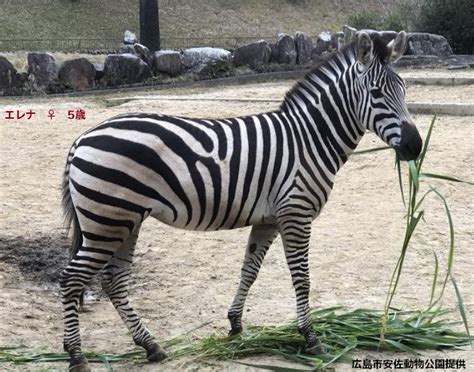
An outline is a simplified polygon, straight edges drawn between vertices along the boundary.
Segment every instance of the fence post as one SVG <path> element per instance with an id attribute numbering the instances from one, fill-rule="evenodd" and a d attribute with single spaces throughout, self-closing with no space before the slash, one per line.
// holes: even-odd
<path id="1" fill-rule="evenodd" d="M 144 45 L 148 47 L 152 52 L 160 50 L 160 41 L 159 18 L 158 0 L 140 0 L 140 42 Z"/>

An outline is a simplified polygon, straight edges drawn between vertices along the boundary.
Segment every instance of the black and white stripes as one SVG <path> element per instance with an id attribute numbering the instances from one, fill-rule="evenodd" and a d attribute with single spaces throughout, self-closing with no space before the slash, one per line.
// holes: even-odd
<path id="1" fill-rule="evenodd" d="M 63 200 L 66 213 L 75 224 L 74 256 L 61 276 L 61 292 L 65 316 L 64 346 L 71 356 L 71 367 L 77 370 L 89 370 L 81 350 L 77 309 L 82 289 L 98 271 L 103 270 L 103 287 L 132 334 L 135 343 L 144 347 L 150 360 L 161 360 L 167 356 L 156 343 L 128 302 L 128 280 L 136 242 L 141 224 L 150 215 L 169 225 L 190 230 L 216 230 L 252 226 L 238 290 L 228 314 L 232 335 L 242 331 L 241 319 L 246 296 L 258 273 L 266 253 L 277 234 L 281 234 L 296 294 L 298 327 L 306 339 L 306 352 L 323 353 L 322 345 L 312 330 L 309 316 L 309 279 L 308 250 L 312 222 L 327 202 L 337 172 L 353 151 L 367 129 L 373 131 L 394 148 L 404 160 L 418 157 L 421 141 L 417 131 L 406 127 L 414 128 L 405 105 L 403 80 L 387 66 L 387 59 L 400 52 L 377 38 L 373 40 L 366 34 L 360 34 L 357 40 L 315 68 L 289 92 L 279 110 L 253 116 L 214 120 L 193 119 L 154 114 L 134 113 L 113 118 L 88 131 L 75 141 L 67 159 L 63 191 Z M 401 48 L 405 46 L 405 33 L 400 33 L 394 45 Z"/>

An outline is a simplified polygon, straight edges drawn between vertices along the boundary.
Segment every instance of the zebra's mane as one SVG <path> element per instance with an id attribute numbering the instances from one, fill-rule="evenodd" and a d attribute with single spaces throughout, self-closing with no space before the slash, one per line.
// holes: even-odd
<path id="1" fill-rule="evenodd" d="M 280 107 L 283 111 L 291 99 L 305 83 L 305 81 L 310 79 L 311 76 L 317 76 L 324 73 L 323 69 L 331 64 L 331 62 L 340 56 L 344 59 L 348 59 L 356 55 L 356 41 L 353 41 L 341 49 L 333 52 L 321 58 L 302 79 L 297 82 L 286 94 L 284 99 Z M 388 40 L 374 33 L 369 35 L 373 42 L 373 49 L 374 57 L 381 63 L 385 65 L 387 63 L 388 51 L 386 47 Z"/>

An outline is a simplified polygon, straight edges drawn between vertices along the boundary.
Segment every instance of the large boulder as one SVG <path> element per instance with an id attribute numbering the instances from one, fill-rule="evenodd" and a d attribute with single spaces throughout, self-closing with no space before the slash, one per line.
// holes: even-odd
<path id="1" fill-rule="evenodd" d="M 125 44 L 127 45 L 124 45 L 119 49 L 116 51 L 116 54 L 130 54 L 137 55 L 137 53 L 133 45 Z"/>
<path id="2" fill-rule="evenodd" d="M 137 43 L 133 45 L 133 47 L 136 54 L 145 62 L 151 67 L 152 67 L 153 63 L 153 54 L 149 49 L 149 48 L 141 44 Z"/>
<path id="3" fill-rule="evenodd" d="M 97 81 L 101 80 L 104 76 L 104 67 L 105 69 L 104 63 L 94 63 L 93 66 L 94 66 L 95 74 L 95 80 Z"/>
<path id="4" fill-rule="evenodd" d="M 269 62 L 272 63 L 279 63 L 277 62 L 278 58 L 278 50 L 276 42 L 274 43 L 269 43 L 268 45 L 270 49 L 271 53 L 270 54 L 270 58 Z"/>
<path id="5" fill-rule="evenodd" d="M 444 36 L 434 34 L 426 33 L 408 33 L 408 42 L 407 49 L 405 54 L 412 55 L 431 55 L 445 58 L 453 54 L 450 46 L 447 40 Z"/>
<path id="6" fill-rule="evenodd" d="M 71 87 L 75 90 L 79 91 L 83 91 L 92 88 L 95 80 L 96 72 L 94 65 L 85 58 L 77 58 L 79 59 L 68 60 L 61 64 L 58 75 L 60 81 Z"/>
<path id="7" fill-rule="evenodd" d="M 319 56 L 326 52 L 330 49 L 331 45 L 331 33 L 326 31 L 324 31 L 319 34 L 313 49 L 313 56 Z"/>
<path id="8" fill-rule="evenodd" d="M 201 47 L 197 47 L 184 50 L 183 55 L 183 64 L 186 69 L 199 73 L 210 68 L 207 66 L 214 66 L 220 69 L 229 69 L 231 65 L 232 59 L 231 52 L 227 50 L 219 48 Z"/>
<path id="9" fill-rule="evenodd" d="M 442 58 L 437 56 L 429 55 L 405 55 L 395 63 L 395 66 L 399 68 L 414 67 L 418 67 L 425 68 L 429 67 L 431 68 L 438 67 L 442 67 L 446 61 Z"/>
<path id="10" fill-rule="evenodd" d="M 297 53 L 296 62 L 298 64 L 306 64 L 311 61 L 312 51 L 312 41 L 307 33 L 298 31 L 296 32 L 294 37 L 296 52 Z"/>
<path id="11" fill-rule="evenodd" d="M 277 62 L 281 64 L 288 64 L 295 65 L 297 56 L 296 49 L 294 39 L 290 36 L 286 34 L 282 33 L 278 35 L 278 39 L 276 44 L 277 48 Z"/>
<path id="12" fill-rule="evenodd" d="M 136 35 L 132 32 L 128 30 L 127 29 L 124 33 L 123 43 L 127 45 L 127 44 L 132 45 L 136 43 L 138 43 L 138 39 Z"/>
<path id="13" fill-rule="evenodd" d="M 59 69 L 55 59 L 51 54 L 47 53 L 28 53 L 27 59 L 28 63 L 28 67 L 29 79 L 31 86 L 34 90 L 40 91 L 44 91 L 51 86 L 57 81 Z"/>
<path id="14" fill-rule="evenodd" d="M 152 77 L 151 69 L 144 61 L 137 56 L 130 54 L 113 54 L 107 56 L 104 65 L 104 77 L 103 79 L 106 86 L 118 86 L 128 84 L 140 83 L 149 78 Z"/>
<path id="15" fill-rule="evenodd" d="M 270 61 L 271 53 L 271 49 L 267 42 L 263 40 L 258 41 L 244 45 L 236 49 L 234 53 L 234 65 L 238 67 L 239 66 L 247 65 L 251 68 L 258 71 L 262 70 L 264 65 Z"/>
<path id="16" fill-rule="evenodd" d="M 13 89 L 17 86 L 18 82 L 18 75 L 17 71 L 13 65 L 8 61 L 6 57 L 0 55 L 0 96 L 5 95 L 9 95 Z"/>
<path id="17" fill-rule="evenodd" d="M 164 73 L 173 76 L 177 76 L 182 72 L 183 68 L 181 53 L 177 51 L 167 50 L 162 50 L 154 53 L 153 60 L 153 67 L 156 72 Z"/>

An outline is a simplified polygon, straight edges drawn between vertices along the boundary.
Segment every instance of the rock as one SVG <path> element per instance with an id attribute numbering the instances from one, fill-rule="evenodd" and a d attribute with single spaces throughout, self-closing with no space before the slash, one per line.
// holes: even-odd
<path id="1" fill-rule="evenodd" d="M 251 68 L 255 70 L 260 71 L 264 68 L 262 67 L 269 62 L 271 57 L 271 49 L 267 42 L 261 39 L 260 41 L 247 44 L 240 47 L 235 50 L 234 55 L 234 65 L 238 67 L 239 66 L 247 65 Z"/>
<path id="2" fill-rule="evenodd" d="M 343 32 L 339 32 L 331 34 L 331 48 L 334 50 L 339 50 L 341 46 L 341 40 L 342 40 L 344 36 Z"/>
<path id="3" fill-rule="evenodd" d="M 278 49 L 276 43 L 269 43 L 268 45 L 270 49 L 271 53 L 270 54 L 270 58 L 269 63 L 279 63 L 277 62 L 278 56 Z"/>
<path id="4" fill-rule="evenodd" d="M 468 69 L 471 67 L 467 64 L 461 64 L 463 65 L 457 64 L 459 65 L 448 65 L 447 68 L 449 70 L 457 70 Z"/>
<path id="5" fill-rule="evenodd" d="M 153 62 L 153 67 L 155 71 L 167 74 L 171 76 L 175 76 L 180 74 L 183 69 L 183 65 L 181 55 L 178 51 L 165 50 L 161 50 L 163 51 L 158 51 L 154 53 Z"/>
<path id="6" fill-rule="evenodd" d="M 96 74 L 96 71 L 92 63 L 85 58 L 77 58 L 79 59 L 68 60 L 61 64 L 58 75 L 60 81 L 63 82 L 74 89 L 74 90 L 81 91 L 87 90 L 93 88 Z"/>
<path id="7" fill-rule="evenodd" d="M 408 44 L 406 54 L 411 55 L 433 55 L 441 57 L 447 57 L 453 54 L 450 46 L 446 38 L 440 35 L 431 34 L 427 33 L 408 33 Z"/>
<path id="8" fill-rule="evenodd" d="M 197 73 L 201 79 L 213 79 L 226 77 L 230 76 L 231 72 L 231 68 L 232 66 L 228 63 L 224 61 L 220 61 L 212 64 L 202 65 L 196 70 L 194 70 L 194 73 Z"/>
<path id="9" fill-rule="evenodd" d="M 296 32 L 294 37 L 297 56 L 296 61 L 297 64 L 306 64 L 311 61 L 312 53 L 312 41 L 308 34 L 304 32 L 300 32 Z"/>
<path id="10" fill-rule="evenodd" d="M 294 39 L 290 36 L 282 33 L 278 35 L 278 39 L 276 44 L 277 50 L 277 63 L 294 65 L 296 63 L 296 59 L 297 55 L 296 50 Z"/>
<path id="11" fill-rule="evenodd" d="M 149 49 L 149 48 L 141 44 L 137 43 L 133 45 L 133 48 L 137 55 L 145 62 L 151 67 L 153 66 L 153 54 Z"/>
<path id="12" fill-rule="evenodd" d="M 129 44 L 122 46 L 121 48 L 117 50 L 116 54 L 128 54 L 137 55 L 137 53 L 133 45 L 127 45 Z"/>
<path id="13" fill-rule="evenodd" d="M 469 66 L 470 68 L 474 68 L 474 55 L 452 55 L 446 59 L 446 63 L 451 66 Z"/>
<path id="14" fill-rule="evenodd" d="M 314 47 L 313 48 L 313 56 L 317 56 L 321 55 L 325 52 L 328 51 L 331 45 L 331 34 L 328 32 L 321 32 L 318 36 Z"/>
<path id="15" fill-rule="evenodd" d="M 129 54 L 113 54 L 107 56 L 104 66 L 104 84 L 107 86 L 118 86 L 128 84 L 140 83 L 153 76 L 152 75 L 150 68 L 146 63 L 137 56 Z"/>
<path id="16" fill-rule="evenodd" d="M 124 36 L 123 40 L 124 44 L 132 45 L 138 43 L 138 39 L 136 35 L 132 32 L 128 30 L 127 29 L 124 33 Z"/>
<path id="17" fill-rule="evenodd" d="M 48 53 L 28 53 L 27 59 L 28 61 L 28 67 L 29 79 L 31 86 L 34 90 L 40 91 L 44 91 L 58 79 L 58 73 L 59 69 L 54 57 Z"/>
<path id="18" fill-rule="evenodd" d="M 6 57 L 0 55 L 0 96 L 5 95 L 10 95 L 12 90 L 17 86 L 18 82 L 18 75 L 17 71 L 13 65 L 8 61 Z"/>
<path id="19" fill-rule="evenodd" d="M 104 76 L 104 63 L 95 63 L 93 64 L 95 71 L 95 80 L 97 81 L 103 78 Z"/>
<path id="20" fill-rule="evenodd" d="M 183 55 L 183 64 L 185 68 L 190 70 L 194 72 L 199 72 L 203 70 L 206 66 L 211 65 L 215 65 L 219 64 L 220 66 L 230 68 L 231 62 L 232 61 L 231 52 L 227 50 L 219 48 L 201 47 L 196 48 L 192 48 L 184 50 Z"/>
<path id="21" fill-rule="evenodd" d="M 397 61 L 394 65 L 399 68 L 408 67 L 430 67 L 441 66 L 444 64 L 445 60 L 437 56 L 421 55 L 404 55 L 401 59 Z"/>

